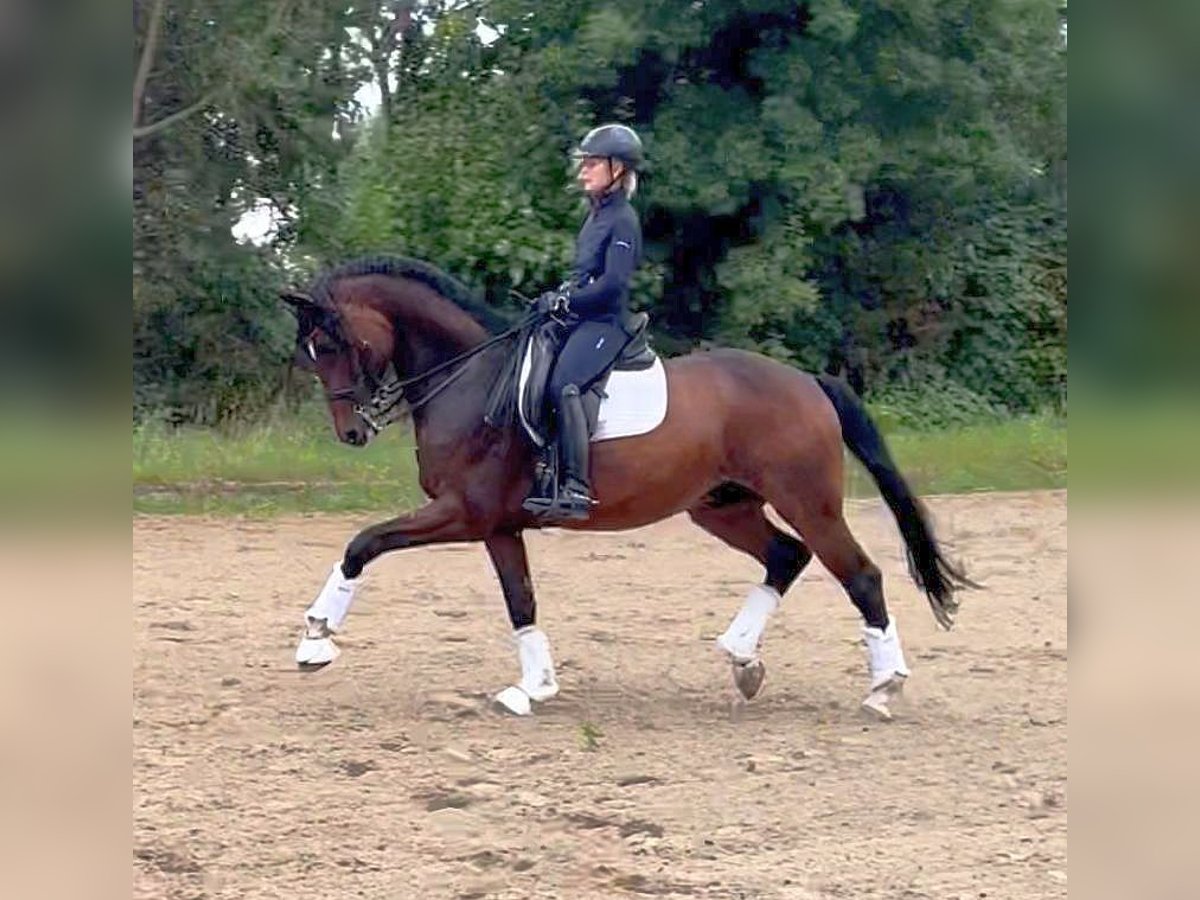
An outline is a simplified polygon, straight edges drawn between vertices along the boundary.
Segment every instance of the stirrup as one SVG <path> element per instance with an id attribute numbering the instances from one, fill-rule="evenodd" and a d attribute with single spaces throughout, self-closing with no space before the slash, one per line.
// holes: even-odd
<path id="1" fill-rule="evenodd" d="M 546 518 L 554 520 L 576 520 L 581 521 L 589 518 L 592 507 L 596 505 L 596 501 L 584 490 L 571 486 L 563 488 L 545 507 L 539 507 L 539 514 Z"/>
<path id="2" fill-rule="evenodd" d="M 554 504 L 554 498 L 545 496 L 529 496 L 522 503 L 523 509 L 535 515 L 544 515 Z"/>

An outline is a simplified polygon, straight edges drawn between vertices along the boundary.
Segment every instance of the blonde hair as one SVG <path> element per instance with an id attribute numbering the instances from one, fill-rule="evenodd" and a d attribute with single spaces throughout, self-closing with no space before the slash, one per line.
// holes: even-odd
<path id="1" fill-rule="evenodd" d="M 608 192 L 620 189 L 628 198 L 632 198 L 636 193 L 639 181 L 637 171 L 622 160 L 616 160 L 624 169 L 622 175 L 613 183 Z M 578 172 L 585 156 L 577 158 L 574 171 Z"/>

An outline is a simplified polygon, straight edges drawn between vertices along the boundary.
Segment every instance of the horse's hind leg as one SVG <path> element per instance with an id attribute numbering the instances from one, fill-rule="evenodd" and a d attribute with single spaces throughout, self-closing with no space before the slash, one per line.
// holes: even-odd
<path id="1" fill-rule="evenodd" d="M 713 491 L 698 505 L 687 511 L 697 525 L 730 546 L 746 553 L 766 566 L 764 585 L 779 595 L 784 594 L 812 558 L 812 553 L 801 541 L 775 527 L 763 512 L 764 500 L 746 489 L 729 485 Z"/>
<path id="2" fill-rule="evenodd" d="M 757 655 L 768 618 L 777 607 L 781 598 L 811 559 L 812 554 L 802 542 L 776 528 L 764 515 L 762 498 L 732 485 L 715 491 L 688 513 L 696 524 L 725 543 L 752 556 L 766 567 L 764 583 L 752 589 L 738 614 L 717 641 L 718 645 L 731 659 L 735 684 L 748 700 L 756 695 L 761 688 L 766 669 Z"/>
<path id="3" fill-rule="evenodd" d="M 864 619 L 864 639 L 867 646 L 870 677 L 870 691 L 863 704 L 867 710 L 885 719 L 892 717 L 887 702 L 899 693 L 909 672 L 903 654 L 895 621 L 889 616 L 884 598 L 880 571 L 857 542 L 840 512 L 840 505 L 827 504 L 820 513 L 803 504 L 784 502 L 774 505 L 781 516 L 801 534 L 823 565 L 837 578 Z"/>

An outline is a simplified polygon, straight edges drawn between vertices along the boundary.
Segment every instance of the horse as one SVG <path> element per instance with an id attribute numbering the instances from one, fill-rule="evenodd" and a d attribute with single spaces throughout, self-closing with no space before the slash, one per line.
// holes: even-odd
<path id="1" fill-rule="evenodd" d="M 768 620 L 814 555 L 839 582 L 863 619 L 869 682 L 862 708 L 885 720 L 909 673 L 896 624 L 885 603 L 881 572 L 859 545 L 843 517 L 843 444 L 866 467 L 900 528 L 913 580 L 926 595 L 937 623 L 949 630 L 960 605 L 955 591 L 976 585 L 943 555 L 924 509 L 895 464 L 878 429 L 853 391 L 838 379 L 804 372 L 750 351 L 717 348 L 665 360 L 668 401 L 664 420 L 647 433 L 592 444 L 591 480 L 596 504 L 586 521 L 556 523 L 554 527 L 603 531 L 634 529 L 685 512 L 698 527 L 763 564 L 765 573 L 716 645 L 731 662 L 735 686 L 749 700 L 760 691 L 766 669 L 759 650 Z M 364 529 L 351 539 L 307 613 L 295 660 L 303 669 L 321 668 L 341 653 L 333 639 L 346 617 L 362 570 L 382 553 L 446 542 L 483 542 L 498 577 L 515 639 L 522 678 L 494 696 L 499 706 L 523 716 L 559 692 L 548 637 L 537 626 L 537 606 L 522 533 L 546 525 L 521 507 L 535 477 L 532 445 L 518 423 L 484 421 L 490 392 L 515 352 L 515 329 L 463 285 L 429 263 L 393 256 L 357 259 L 322 273 L 306 289 L 280 292 L 297 319 L 297 353 L 315 371 L 324 389 L 335 434 L 346 445 L 363 446 L 381 425 L 373 419 L 384 401 L 411 418 L 424 506 Z M 764 509 L 769 504 L 794 534 L 775 526 Z"/>

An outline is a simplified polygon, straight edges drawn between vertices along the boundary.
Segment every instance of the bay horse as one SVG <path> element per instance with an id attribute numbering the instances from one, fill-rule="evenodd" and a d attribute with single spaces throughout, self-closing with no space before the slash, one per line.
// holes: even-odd
<path id="1" fill-rule="evenodd" d="M 731 660 L 736 687 L 749 699 L 759 691 L 765 671 L 759 651 L 767 620 L 814 555 L 842 585 L 862 617 L 870 682 L 864 708 L 889 719 L 889 704 L 909 674 L 896 627 L 884 601 L 881 573 L 852 535 L 843 516 L 843 444 L 865 465 L 900 527 L 913 580 L 926 594 L 938 624 L 949 629 L 959 606 L 954 591 L 974 584 L 944 558 L 922 507 L 893 461 L 880 433 L 849 386 L 746 351 L 721 349 L 697 352 L 665 362 L 669 401 L 664 421 L 646 434 L 593 443 L 591 478 L 596 505 L 587 521 L 555 524 L 575 530 L 632 530 L 685 511 L 700 528 L 762 563 L 766 572 L 717 644 Z M 376 428 L 370 412 L 388 390 L 412 418 L 421 487 L 429 500 L 418 509 L 369 527 L 352 538 L 307 615 L 296 659 L 302 668 L 321 668 L 341 652 L 332 639 L 346 617 L 363 567 L 388 551 L 447 542 L 483 542 L 498 576 L 517 646 L 522 679 L 495 696 L 499 704 L 520 715 L 559 692 L 548 640 L 536 624 L 536 604 L 523 537 L 524 530 L 544 526 L 521 507 L 534 479 L 533 446 L 517 424 L 490 425 L 483 416 L 490 390 L 515 349 L 512 329 L 461 284 L 423 261 L 388 257 L 356 260 L 323 273 L 306 290 L 281 293 L 298 320 L 297 345 L 324 386 L 335 433 L 347 445 L 364 446 Z M 769 521 L 764 506 L 768 503 L 796 534 L 788 534 Z"/>

